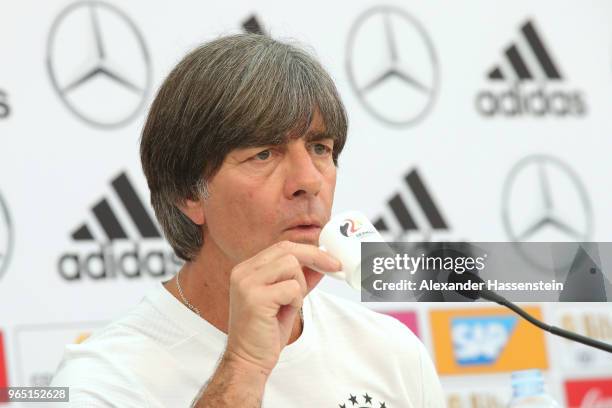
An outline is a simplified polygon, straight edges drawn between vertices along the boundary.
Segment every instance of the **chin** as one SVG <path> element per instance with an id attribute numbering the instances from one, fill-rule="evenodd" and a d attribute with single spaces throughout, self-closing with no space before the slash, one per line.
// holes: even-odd
<path id="1" fill-rule="evenodd" d="M 287 240 L 293 242 L 311 245 L 318 246 L 318 242 L 320 233 L 320 228 L 316 228 L 304 229 L 297 228 L 284 231 L 279 238 L 279 240 Z"/>
<path id="2" fill-rule="evenodd" d="M 283 241 L 288 241 L 296 243 L 318 246 L 318 239 L 309 238 L 303 237 L 288 237 L 282 236 L 282 237 L 277 238 L 276 243 Z"/>
<path id="3" fill-rule="evenodd" d="M 292 239 L 288 240 L 290 241 L 303 244 L 307 244 L 315 246 L 318 246 L 318 240 L 304 238 L 302 239 Z"/>

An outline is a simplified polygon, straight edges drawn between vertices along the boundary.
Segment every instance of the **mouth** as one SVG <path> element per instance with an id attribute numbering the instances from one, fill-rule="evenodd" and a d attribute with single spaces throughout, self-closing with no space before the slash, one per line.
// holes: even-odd
<path id="1" fill-rule="evenodd" d="M 310 224 L 311 225 L 300 225 L 293 227 L 287 229 L 287 231 L 312 231 L 317 230 L 317 231 L 321 229 L 319 226 Z"/>
<path id="2" fill-rule="evenodd" d="M 285 233 L 290 236 L 291 240 L 297 241 L 308 242 L 318 242 L 318 238 L 320 234 L 321 230 L 321 225 L 317 222 L 307 221 L 303 222 L 294 223 L 284 230 L 284 234 Z"/>
<path id="3" fill-rule="evenodd" d="M 321 230 L 321 225 L 319 222 L 315 221 L 307 220 L 303 220 L 305 221 L 299 221 L 292 224 L 285 230 L 289 230 L 307 231 L 315 229 Z"/>

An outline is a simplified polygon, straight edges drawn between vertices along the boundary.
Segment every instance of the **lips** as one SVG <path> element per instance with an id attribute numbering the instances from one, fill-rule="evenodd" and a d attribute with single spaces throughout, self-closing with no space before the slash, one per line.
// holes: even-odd
<path id="1" fill-rule="evenodd" d="M 321 228 L 320 227 L 313 225 L 300 225 L 298 226 L 293 227 L 286 229 L 289 231 L 307 231 L 318 230 Z"/>
<path id="2" fill-rule="evenodd" d="M 315 223 L 307 223 L 305 224 L 295 224 L 287 229 L 282 233 L 286 234 L 286 239 L 294 242 L 298 242 L 307 244 L 316 245 L 318 241 L 319 236 L 321 232 L 321 228 Z"/>
<path id="3" fill-rule="evenodd" d="M 321 231 L 322 223 L 317 220 L 317 219 L 310 217 L 297 218 L 286 227 L 283 233 L 288 234 L 287 238 L 292 241 L 297 242 L 316 244 Z"/>
<path id="4" fill-rule="evenodd" d="M 303 230 L 320 229 L 322 224 L 317 221 L 313 220 L 301 220 L 292 223 L 285 229 L 288 230 Z"/>

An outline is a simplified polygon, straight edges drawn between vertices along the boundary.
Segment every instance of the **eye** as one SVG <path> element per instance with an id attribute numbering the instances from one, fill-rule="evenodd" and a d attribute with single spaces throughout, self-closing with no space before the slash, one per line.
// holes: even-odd
<path id="1" fill-rule="evenodd" d="M 318 143 L 317 143 L 313 145 L 313 149 L 316 154 L 319 155 L 325 155 L 331 153 L 332 149 L 328 146 L 324 144 Z"/>
<path id="2" fill-rule="evenodd" d="M 265 161 L 269 158 L 271 157 L 271 151 L 269 150 L 265 150 L 256 154 L 253 158 L 256 160 L 261 161 Z"/>

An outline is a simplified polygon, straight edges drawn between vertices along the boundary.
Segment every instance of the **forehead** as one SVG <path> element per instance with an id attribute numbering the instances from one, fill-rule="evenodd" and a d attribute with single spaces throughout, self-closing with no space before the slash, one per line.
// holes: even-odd
<path id="1" fill-rule="evenodd" d="M 243 149 L 252 147 L 256 147 L 272 145 L 281 145 L 289 143 L 289 141 L 302 138 L 306 141 L 316 141 L 326 139 L 337 139 L 338 135 L 332 135 L 328 130 L 324 120 L 320 114 L 315 108 L 308 124 L 308 118 L 301 122 L 296 123 L 289 131 L 262 131 L 249 133 L 242 141 L 236 149 Z"/>
<path id="2" fill-rule="evenodd" d="M 314 141 L 329 138 L 333 138 L 333 136 L 327 133 L 327 129 L 324 121 L 320 113 L 315 109 L 310 123 L 308 127 L 305 131 L 303 130 L 304 126 L 296 126 L 283 137 L 282 142 L 286 143 L 291 140 L 303 137 L 306 141 Z"/>

